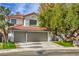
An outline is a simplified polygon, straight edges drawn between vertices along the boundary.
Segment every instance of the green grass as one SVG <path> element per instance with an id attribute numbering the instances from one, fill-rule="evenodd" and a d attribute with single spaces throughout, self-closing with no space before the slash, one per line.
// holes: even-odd
<path id="1" fill-rule="evenodd" d="M 7 42 L 9 43 L 0 43 L 0 49 L 15 49 L 16 47 L 15 43 L 11 42 Z"/>
<path id="2" fill-rule="evenodd" d="M 74 43 L 62 41 L 56 41 L 58 42 L 54 42 L 62 46 L 67 47 L 74 47 L 73 44 Z"/>
<path id="3" fill-rule="evenodd" d="M 2 43 L 0 43 L 0 49 L 3 49 Z"/>

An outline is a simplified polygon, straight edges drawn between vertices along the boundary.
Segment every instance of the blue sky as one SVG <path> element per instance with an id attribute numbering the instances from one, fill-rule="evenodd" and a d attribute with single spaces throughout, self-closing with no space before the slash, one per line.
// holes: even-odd
<path id="1" fill-rule="evenodd" d="M 5 6 L 5 7 L 10 9 L 11 11 L 11 13 L 15 14 L 16 12 L 20 12 L 22 14 L 27 14 L 33 12 L 38 12 L 39 6 L 39 4 L 37 3 L 0 3 L 0 6 Z"/>

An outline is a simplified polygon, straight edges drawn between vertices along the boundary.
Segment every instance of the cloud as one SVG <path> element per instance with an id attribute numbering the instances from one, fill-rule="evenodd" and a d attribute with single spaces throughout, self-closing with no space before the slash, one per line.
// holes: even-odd
<path id="1" fill-rule="evenodd" d="M 5 7 L 10 9 L 12 12 L 10 13 L 15 14 L 17 12 L 19 12 L 23 14 L 27 14 L 33 12 L 37 12 L 39 7 L 39 4 L 35 3 L 0 3 L 1 6 L 5 6 Z"/>
<path id="2" fill-rule="evenodd" d="M 17 4 L 16 7 L 16 12 L 21 12 L 19 13 L 25 14 L 33 12 L 37 12 L 39 10 L 37 10 L 39 6 L 39 4 L 37 4 L 31 3 L 33 4 L 29 3 L 20 3 L 22 4 Z"/>
<path id="3" fill-rule="evenodd" d="M 25 9 L 26 4 L 17 4 L 15 10 L 16 8 L 16 12 L 18 12 L 23 13 L 23 12 Z"/>

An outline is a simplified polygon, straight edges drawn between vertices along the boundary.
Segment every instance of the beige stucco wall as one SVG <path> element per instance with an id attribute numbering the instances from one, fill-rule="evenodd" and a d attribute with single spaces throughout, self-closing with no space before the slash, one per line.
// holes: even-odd
<path id="1" fill-rule="evenodd" d="M 37 24 L 34 26 L 39 26 L 39 23 L 37 15 L 33 14 L 32 15 L 26 16 L 25 17 L 24 22 L 24 26 L 30 26 L 29 23 L 30 20 L 37 20 Z"/>
<path id="2" fill-rule="evenodd" d="M 20 19 L 17 19 L 16 21 L 16 25 L 23 25 L 24 20 Z"/>
<path id="3" fill-rule="evenodd" d="M 14 25 L 23 25 L 24 24 L 24 20 L 22 19 L 16 19 L 16 24 Z M 11 19 L 4 19 L 7 21 L 11 23 Z M 14 19 L 14 18 L 13 17 L 13 19 Z"/>

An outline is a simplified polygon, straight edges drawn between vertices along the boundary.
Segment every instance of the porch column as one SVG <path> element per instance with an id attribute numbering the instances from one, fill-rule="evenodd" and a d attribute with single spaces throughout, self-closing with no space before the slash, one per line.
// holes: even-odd
<path id="1" fill-rule="evenodd" d="M 26 34 L 26 44 L 27 42 L 27 32 Z"/>

